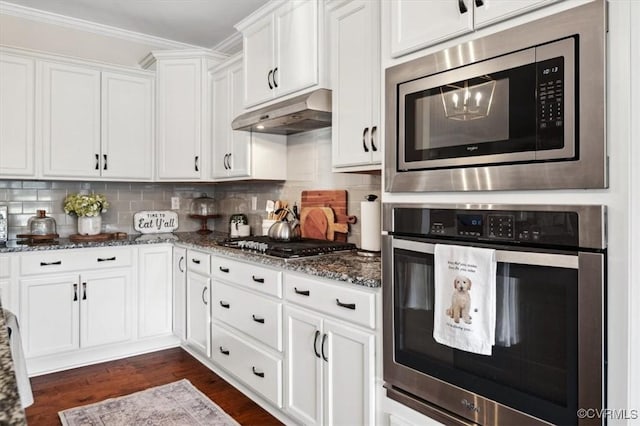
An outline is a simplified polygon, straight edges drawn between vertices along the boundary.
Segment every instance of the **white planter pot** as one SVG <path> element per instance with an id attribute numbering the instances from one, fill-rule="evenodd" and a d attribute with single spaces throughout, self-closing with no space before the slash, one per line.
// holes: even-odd
<path id="1" fill-rule="evenodd" d="M 101 229 L 102 219 L 100 215 L 96 216 L 82 216 L 78 217 L 78 234 L 83 235 L 97 235 L 101 233 Z"/>

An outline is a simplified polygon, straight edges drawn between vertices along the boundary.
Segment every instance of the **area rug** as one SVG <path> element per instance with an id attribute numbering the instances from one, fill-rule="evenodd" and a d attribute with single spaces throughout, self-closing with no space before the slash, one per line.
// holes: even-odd
<path id="1" fill-rule="evenodd" d="M 240 426 L 237 422 L 227 414 L 217 405 L 210 400 L 187 380 L 183 380 L 137 392 L 126 396 L 108 399 L 101 402 L 78 407 L 62 411 L 58 413 L 63 426 L 128 426 L 132 425 L 193 426 L 200 425 L 205 426 Z"/>

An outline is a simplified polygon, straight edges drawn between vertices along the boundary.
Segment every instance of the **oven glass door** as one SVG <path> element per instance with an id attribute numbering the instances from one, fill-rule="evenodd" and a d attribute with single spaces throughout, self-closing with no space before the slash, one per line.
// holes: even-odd
<path id="1" fill-rule="evenodd" d="M 436 342 L 433 337 L 434 313 L 434 244 L 397 239 L 393 239 L 393 302 L 394 356 L 395 362 L 531 415 L 558 424 L 575 424 L 578 393 L 578 337 L 578 285 L 577 256 L 525 252 L 497 251 L 497 271 L 496 342 L 490 357 L 454 349 Z"/>
<path id="2" fill-rule="evenodd" d="M 567 75 L 572 69 L 573 40 L 562 40 L 547 46 L 532 48 L 404 83 L 399 85 L 398 157 L 400 170 L 449 167 L 510 162 L 534 161 L 548 157 L 548 153 L 538 159 L 538 151 L 559 151 L 552 155 L 573 156 L 572 147 L 565 147 L 565 115 L 566 97 L 574 91 L 563 87 L 572 81 Z"/>

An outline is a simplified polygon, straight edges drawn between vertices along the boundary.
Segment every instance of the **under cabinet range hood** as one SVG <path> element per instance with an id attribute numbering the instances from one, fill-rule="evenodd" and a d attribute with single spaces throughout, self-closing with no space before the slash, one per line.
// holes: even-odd
<path id="1" fill-rule="evenodd" d="M 233 120 L 232 125 L 233 130 L 242 130 L 274 134 L 287 135 L 294 134 L 331 126 L 331 90 L 325 89 L 319 89 L 312 92 L 292 98 L 252 111 L 244 113 Z"/>

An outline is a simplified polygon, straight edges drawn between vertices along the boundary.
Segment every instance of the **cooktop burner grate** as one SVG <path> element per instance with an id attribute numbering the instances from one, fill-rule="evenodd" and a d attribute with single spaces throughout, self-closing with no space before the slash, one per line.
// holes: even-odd
<path id="1" fill-rule="evenodd" d="M 230 238 L 222 241 L 220 245 L 231 248 L 235 248 L 286 259 L 313 256 L 341 251 L 349 251 L 357 249 L 355 244 L 349 243 L 323 240 L 309 239 L 303 239 L 289 242 L 275 241 L 266 236 L 252 236 L 254 237 Z"/>

